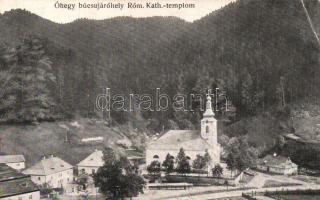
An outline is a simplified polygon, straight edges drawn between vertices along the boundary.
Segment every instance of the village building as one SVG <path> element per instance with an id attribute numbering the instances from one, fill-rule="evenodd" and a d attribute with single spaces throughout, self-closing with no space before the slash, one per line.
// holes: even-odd
<path id="1" fill-rule="evenodd" d="M 78 170 L 79 174 L 84 174 L 91 175 L 97 172 L 98 168 L 102 166 L 103 166 L 104 163 L 102 157 L 103 159 L 103 152 L 100 150 L 95 150 L 94 152 L 90 154 L 90 155 L 80 162 L 77 165 Z"/>
<path id="2" fill-rule="evenodd" d="M 280 155 L 273 154 L 275 155 L 268 155 L 263 158 L 264 159 L 259 159 L 257 165 L 257 169 L 262 171 L 272 173 L 284 175 L 293 175 L 298 173 L 298 166 L 294 163 L 293 163 L 289 157 L 285 157 Z"/>
<path id="3" fill-rule="evenodd" d="M 57 157 L 52 156 L 48 158 L 44 158 L 40 161 L 31 167 L 23 171 L 23 173 L 31 176 L 31 180 L 38 185 L 41 185 L 46 184 L 52 188 L 66 188 L 73 180 L 73 166 L 68 163 L 65 161 Z"/>
<path id="4" fill-rule="evenodd" d="M 16 170 L 5 164 L 0 164 L 0 199 L 7 200 L 40 200 L 40 193 L 39 189 L 36 184 L 32 182 L 30 176 L 21 173 Z"/>
<path id="5" fill-rule="evenodd" d="M 19 170 L 23 170 L 25 167 L 25 159 L 23 155 L 0 155 L 0 164 L 5 164 L 9 166 L 14 169 Z"/>
<path id="6" fill-rule="evenodd" d="M 207 150 L 211 158 L 210 169 L 216 164 L 220 163 L 220 145 L 217 140 L 217 121 L 214 113 L 212 109 L 212 104 L 210 95 L 207 95 L 206 110 L 203 115 L 203 119 L 201 121 L 201 130 L 170 130 L 161 136 L 156 140 L 149 143 L 146 148 L 146 164 L 149 165 L 152 161 L 156 159 L 162 163 L 165 159 L 168 153 L 172 156 L 177 156 L 182 147 L 192 164 L 192 160 L 196 159 L 197 155 L 204 155 Z"/>
<path id="7" fill-rule="evenodd" d="M 103 151 L 97 149 L 87 157 L 77 164 L 78 171 L 80 175 L 87 174 L 87 175 L 91 175 L 97 172 L 100 167 L 103 166 L 104 163 L 103 158 Z M 129 161 L 131 163 L 130 164 L 138 166 L 145 160 L 144 156 L 136 151 L 136 149 L 126 149 L 125 151 L 125 155 Z"/>

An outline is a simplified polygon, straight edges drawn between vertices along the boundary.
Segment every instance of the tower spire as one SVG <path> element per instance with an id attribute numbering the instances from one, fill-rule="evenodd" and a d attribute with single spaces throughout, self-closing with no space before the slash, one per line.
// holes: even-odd
<path id="1" fill-rule="evenodd" d="M 212 96 L 211 89 L 209 89 L 207 94 L 206 109 L 205 113 L 202 115 L 205 117 L 213 117 L 214 115 L 214 113 L 212 109 L 211 94 Z"/>

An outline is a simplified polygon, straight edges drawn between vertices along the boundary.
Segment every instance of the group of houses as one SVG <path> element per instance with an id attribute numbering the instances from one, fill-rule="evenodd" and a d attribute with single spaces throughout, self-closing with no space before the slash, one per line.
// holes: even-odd
<path id="1" fill-rule="evenodd" d="M 36 200 L 40 199 L 40 195 L 39 188 L 45 185 L 51 188 L 63 188 L 68 191 L 69 185 L 74 186 L 75 177 L 74 174 L 74 166 L 58 157 L 53 156 L 45 157 L 30 167 L 26 169 L 25 160 L 24 155 L 0 155 L 0 199 L 17 200 Z M 200 131 L 192 130 L 171 130 L 164 134 L 156 140 L 149 143 L 146 148 L 146 165 L 149 165 L 155 158 L 162 162 L 164 161 L 167 154 L 177 155 L 182 147 L 192 162 L 199 155 L 204 155 L 207 151 L 211 158 L 209 169 L 220 163 L 220 156 L 221 148 L 217 138 L 218 128 L 218 124 L 212 109 L 212 104 L 210 95 L 208 95 L 206 105 L 206 110 L 201 121 L 201 127 Z M 268 172 L 286 175 L 296 174 L 298 170 L 298 166 L 291 161 L 290 158 L 274 155 L 269 155 L 264 158 L 259 160 L 256 168 L 263 171 Z M 96 150 L 76 165 L 78 171 L 78 175 L 91 175 L 97 172 L 99 168 L 104 165 L 102 150 Z M 134 154 L 128 157 L 129 161 L 135 162 L 145 158 Z M 70 192 L 74 192 L 75 188 L 72 187 Z"/>
<path id="2" fill-rule="evenodd" d="M 63 188 L 65 192 L 77 192 L 79 187 L 74 183 L 76 177 L 74 171 L 75 167 L 60 158 L 52 155 L 48 157 L 43 157 L 40 161 L 28 168 L 24 168 L 26 167 L 24 155 L 0 155 L 0 199 L 15 200 L 36 200 L 40 199 L 40 188 L 47 187 L 55 189 L 56 188 Z M 100 150 L 96 150 L 90 154 L 90 155 L 80 162 L 76 166 L 80 175 L 91 175 L 97 172 L 98 168 L 103 165 L 103 152 Z"/>

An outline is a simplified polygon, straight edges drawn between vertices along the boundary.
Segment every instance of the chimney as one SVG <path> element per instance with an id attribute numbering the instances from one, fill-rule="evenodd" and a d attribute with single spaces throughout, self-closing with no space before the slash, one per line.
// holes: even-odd
<path id="1" fill-rule="evenodd" d="M 51 154 L 51 158 L 55 157 L 53 156 L 55 155 Z"/>
<path id="2" fill-rule="evenodd" d="M 46 158 L 46 156 L 42 156 L 44 157 L 41 159 L 45 160 Z"/>

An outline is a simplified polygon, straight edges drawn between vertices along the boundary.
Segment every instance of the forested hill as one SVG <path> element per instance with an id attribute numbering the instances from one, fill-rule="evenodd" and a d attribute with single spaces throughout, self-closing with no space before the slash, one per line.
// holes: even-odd
<path id="1" fill-rule="evenodd" d="M 0 16 L 1 66 L 0 84 L 6 86 L 1 88 L 0 110 L 2 121 L 25 122 L 71 118 L 77 115 L 88 117 L 102 117 L 101 113 L 94 110 L 95 97 L 108 86 L 116 93 L 154 94 L 157 87 L 167 95 L 197 93 L 204 93 L 207 88 L 219 88 L 224 91 L 237 109 L 237 116 L 225 114 L 233 121 L 254 116 L 278 108 L 290 112 L 290 105 L 302 102 L 316 104 L 320 94 L 319 83 L 320 85 L 320 48 L 312 32 L 300 0 L 239 0 L 193 23 L 189 23 L 174 17 L 133 18 L 121 17 L 99 21 L 80 19 L 68 24 L 56 24 L 23 10 L 13 10 Z M 174 112 L 170 110 L 164 113 L 158 112 L 123 112 L 111 112 L 112 118 L 120 123 L 131 121 L 149 121 L 146 126 L 153 130 L 176 128 L 194 128 L 197 124 L 200 113 Z M 304 2 L 316 29 L 320 33 L 320 2 L 316 0 L 309 0 Z"/>

